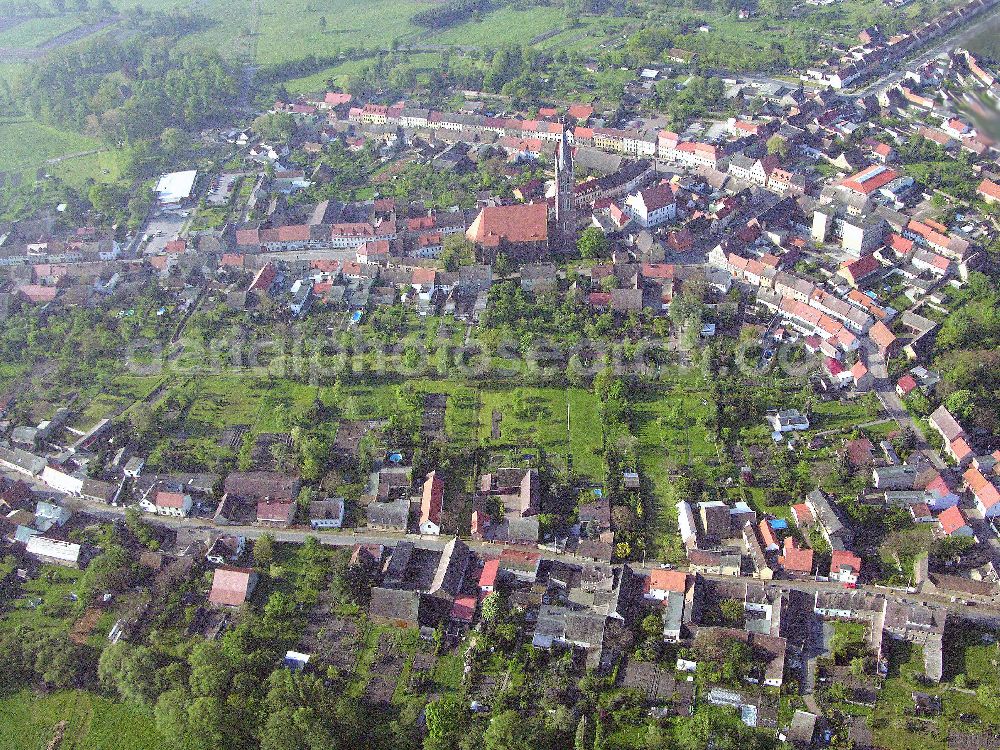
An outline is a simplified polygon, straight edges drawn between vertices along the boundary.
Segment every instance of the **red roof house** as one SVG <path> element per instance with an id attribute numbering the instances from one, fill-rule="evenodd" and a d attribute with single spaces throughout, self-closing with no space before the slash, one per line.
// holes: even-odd
<path id="1" fill-rule="evenodd" d="M 215 569 L 212 586 L 208 599 L 210 603 L 222 606 L 237 607 L 247 601 L 252 594 L 257 582 L 258 576 L 255 570 L 225 566 Z"/>

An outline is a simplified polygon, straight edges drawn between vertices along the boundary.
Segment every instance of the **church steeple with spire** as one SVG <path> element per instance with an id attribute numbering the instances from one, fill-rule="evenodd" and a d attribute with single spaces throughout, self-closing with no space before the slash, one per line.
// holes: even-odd
<path id="1" fill-rule="evenodd" d="M 555 226 L 558 244 L 564 249 L 571 247 L 575 240 L 574 189 L 575 184 L 572 149 L 565 131 L 560 138 L 555 157 L 555 181 L 556 185 L 555 204 Z"/>

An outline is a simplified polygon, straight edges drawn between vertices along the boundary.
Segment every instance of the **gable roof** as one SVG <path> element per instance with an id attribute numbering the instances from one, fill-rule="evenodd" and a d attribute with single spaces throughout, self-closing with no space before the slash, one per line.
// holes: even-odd
<path id="1" fill-rule="evenodd" d="M 479 580 L 479 587 L 494 586 L 499 572 L 499 566 L 500 562 L 499 558 L 491 558 L 484 562 L 482 571 Z"/>
<path id="2" fill-rule="evenodd" d="M 238 606 L 246 601 L 253 586 L 253 580 L 257 574 L 251 569 L 223 566 L 216 569 L 214 574 L 212 587 L 208 599 L 210 603 L 231 606 Z"/>
<path id="3" fill-rule="evenodd" d="M 813 550 L 808 548 L 800 548 L 796 543 L 794 538 L 790 536 L 785 538 L 783 548 L 783 555 L 779 556 L 779 562 L 784 569 L 788 571 L 802 573 L 811 573 L 813 561 Z"/>
<path id="4" fill-rule="evenodd" d="M 661 590 L 670 592 L 683 594 L 686 590 L 687 576 L 686 572 L 675 570 L 668 570 L 656 568 L 650 571 L 648 582 L 648 586 L 650 590 Z"/>
<path id="5" fill-rule="evenodd" d="M 896 337 L 888 327 L 879 320 L 869 329 L 869 336 L 875 344 L 884 350 L 889 348 L 896 341 Z"/>
<path id="6" fill-rule="evenodd" d="M 548 209 L 546 204 L 517 204 L 506 206 L 485 206 L 467 231 L 467 238 L 474 243 L 487 247 L 499 247 L 502 241 L 513 244 L 544 242 L 548 241 Z"/>
<path id="7" fill-rule="evenodd" d="M 182 509 L 185 501 L 185 497 L 184 493 L 157 491 L 154 502 L 156 507 Z"/>
<path id="8" fill-rule="evenodd" d="M 950 535 L 962 528 L 968 525 L 965 517 L 961 510 L 958 506 L 953 506 L 941 512 L 937 518 L 942 530 L 945 534 Z"/>
<path id="9" fill-rule="evenodd" d="M 842 570 L 846 568 L 849 569 L 856 575 L 860 574 L 862 561 L 858 555 L 848 550 L 833 550 L 831 554 L 831 572 Z"/>
<path id="10" fill-rule="evenodd" d="M 874 273 L 881 268 L 881 265 L 876 257 L 873 255 L 865 255 L 851 262 L 845 263 L 842 267 L 843 270 L 850 274 L 851 278 L 856 282 L 861 280 Z"/>
<path id="11" fill-rule="evenodd" d="M 908 394 L 917 388 L 917 383 L 911 374 L 906 374 L 897 380 L 897 386 L 904 396 Z"/>
<path id="12" fill-rule="evenodd" d="M 965 431 L 959 423 L 945 406 L 942 404 L 929 416 L 929 421 L 943 436 L 949 443 L 959 437 L 964 435 Z"/>
<path id="13" fill-rule="evenodd" d="M 995 199 L 1000 200 L 1000 185 L 987 178 L 984 178 L 978 187 L 977 191 L 983 196 Z"/>
<path id="14" fill-rule="evenodd" d="M 420 524 L 429 521 L 440 527 L 443 502 L 444 482 L 437 474 L 436 471 L 431 471 L 427 476 L 423 486 L 421 506 Z"/>
<path id="15" fill-rule="evenodd" d="M 977 468 L 973 466 L 968 468 L 964 473 L 963 476 L 969 488 L 982 505 L 987 509 L 992 508 L 1000 502 L 1000 490 Z"/>
<path id="16" fill-rule="evenodd" d="M 256 517 L 258 521 L 281 523 L 290 524 L 294 518 L 296 505 L 291 499 L 277 499 L 264 498 L 257 501 L 256 508 Z"/>

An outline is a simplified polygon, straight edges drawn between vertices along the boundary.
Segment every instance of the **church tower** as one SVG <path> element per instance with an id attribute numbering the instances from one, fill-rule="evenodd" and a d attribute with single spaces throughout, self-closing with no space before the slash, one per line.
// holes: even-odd
<path id="1" fill-rule="evenodd" d="M 565 132 L 560 139 L 556 153 L 555 164 L 555 180 L 556 184 L 555 207 L 555 224 L 557 241 L 563 249 L 568 249 L 573 243 L 575 239 L 574 194 L 574 171 L 572 150 Z"/>

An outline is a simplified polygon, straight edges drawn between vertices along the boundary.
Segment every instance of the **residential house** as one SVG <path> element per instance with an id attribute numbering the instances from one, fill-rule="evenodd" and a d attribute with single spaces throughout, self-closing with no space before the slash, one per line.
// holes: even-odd
<path id="1" fill-rule="evenodd" d="M 783 554 L 779 556 L 778 562 L 787 577 L 794 578 L 803 578 L 813 575 L 813 549 L 799 547 L 794 537 L 789 536 L 784 539 Z"/>
<path id="2" fill-rule="evenodd" d="M 741 575 L 741 560 L 739 554 L 734 554 L 715 552 L 693 548 L 689 548 L 687 553 L 689 568 L 692 573 L 697 573 L 732 576 L 737 577 Z"/>
<path id="3" fill-rule="evenodd" d="M 946 445 L 950 443 L 958 438 L 966 436 L 965 431 L 959 423 L 944 405 L 941 405 L 932 413 L 928 419 L 930 426 L 937 431 Z"/>
<path id="4" fill-rule="evenodd" d="M 751 522 L 747 522 L 743 528 L 742 535 L 743 541 L 754 567 L 754 576 L 764 580 L 771 580 L 774 576 L 774 570 L 769 563 L 767 557 L 757 533 L 756 526 Z"/>
<path id="5" fill-rule="evenodd" d="M 971 465 L 963 474 L 966 485 L 974 498 L 977 509 L 987 518 L 1000 517 L 1000 491 L 991 479 L 987 478 L 980 469 Z"/>
<path id="6" fill-rule="evenodd" d="M 252 569 L 222 566 L 215 570 L 211 590 L 208 597 L 210 603 L 219 606 L 238 607 L 249 600 L 258 582 L 258 573 Z"/>
<path id="7" fill-rule="evenodd" d="M 830 575 L 830 579 L 850 585 L 857 584 L 861 571 L 861 558 L 849 550 L 834 550 L 831 556 Z"/>
<path id="8" fill-rule="evenodd" d="M 185 517 L 189 515 L 193 504 L 191 496 L 185 493 L 161 491 L 156 491 L 151 504 L 147 498 L 140 502 L 140 506 L 145 510 L 162 516 Z"/>
<path id="9" fill-rule="evenodd" d="M 294 500 L 283 498 L 268 498 L 261 498 L 256 505 L 256 525 L 283 528 L 293 525 L 296 509 L 296 504 Z"/>
<path id="10" fill-rule="evenodd" d="M 945 536 L 960 536 L 973 537 L 973 531 L 964 514 L 958 506 L 953 506 L 942 511 L 938 516 L 937 520 L 940 533 Z"/>
<path id="11" fill-rule="evenodd" d="M 631 194 L 625 199 L 625 207 L 631 217 L 642 227 L 649 229 L 676 218 L 676 202 L 673 189 L 669 183 L 661 183 Z"/>
<path id="12" fill-rule="evenodd" d="M 500 558 L 491 558 L 484 561 L 479 580 L 479 589 L 484 596 L 494 592 L 499 572 Z"/>
<path id="13" fill-rule="evenodd" d="M 310 525 L 313 529 L 334 528 L 341 528 L 344 522 L 345 514 L 345 501 L 343 497 L 336 497 L 323 500 L 314 500 L 309 503 L 309 517 Z"/>
<path id="14" fill-rule="evenodd" d="M 643 597 L 653 601 L 664 602 L 671 593 L 678 593 L 682 595 L 687 591 L 687 574 L 683 571 L 654 568 L 646 578 Z"/>
<path id="15" fill-rule="evenodd" d="M 853 535 L 843 523 L 837 510 L 827 496 L 821 490 L 817 489 L 809 493 L 806 498 L 806 502 L 820 526 L 823 535 L 833 550 L 844 549 L 850 545 L 853 540 Z"/>
<path id="16" fill-rule="evenodd" d="M 422 488 L 419 528 L 421 534 L 437 535 L 441 534 L 441 529 L 444 493 L 444 481 L 435 471 L 431 471 L 427 476 Z"/>

